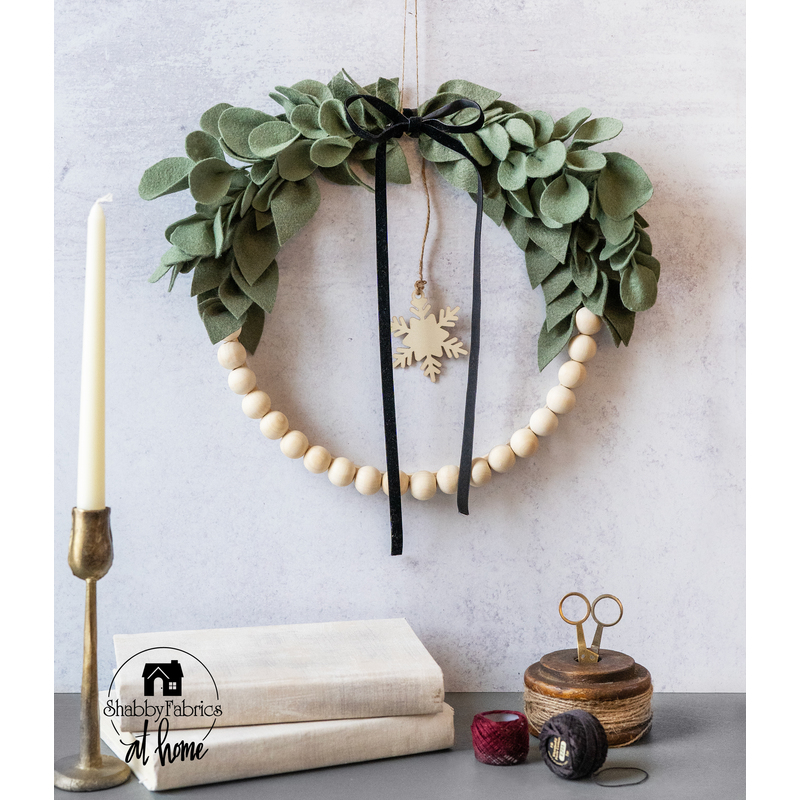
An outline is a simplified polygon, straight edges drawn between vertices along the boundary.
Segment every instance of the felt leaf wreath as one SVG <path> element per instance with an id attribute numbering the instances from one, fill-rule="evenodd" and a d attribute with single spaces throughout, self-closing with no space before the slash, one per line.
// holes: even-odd
<path id="1" fill-rule="evenodd" d="M 278 290 L 278 251 L 315 215 L 320 203 L 317 174 L 337 184 L 370 188 L 354 167 L 374 176 L 376 147 L 353 134 L 346 120 L 344 100 L 356 94 L 370 94 L 399 109 L 400 95 L 397 79 L 383 79 L 362 88 L 343 69 L 327 84 L 307 79 L 288 87 L 280 86 L 269 96 L 284 108 L 278 115 L 220 102 L 200 116 L 200 129 L 186 136 L 186 155 L 164 159 L 145 171 L 138 190 L 146 201 L 188 189 L 196 202 L 195 213 L 170 225 L 165 233 L 170 246 L 149 281 L 155 282 L 169 274 L 170 292 L 179 273 L 193 273 L 191 292 L 211 340 L 215 343 L 242 327 L 240 340 L 252 354 L 261 337 L 266 313 L 272 311 Z M 462 80 L 446 81 L 417 111 L 420 117 L 463 97 L 480 104 L 486 121 L 477 132 L 456 135 L 481 168 L 485 213 L 498 225 L 504 225 L 524 255 L 531 287 L 543 287 L 547 314 L 538 339 L 538 365 L 542 370 L 563 348 L 573 333 L 575 314 L 582 305 L 602 317 L 616 345 L 630 343 L 636 314 L 655 304 L 660 268 L 639 209 L 652 197 L 653 186 L 642 168 L 626 155 L 589 149 L 619 136 L 623 123 L 610 117 L 591 119 L 591 111 L 582 107 L 556 121 L 544 111 L 526 111 L 500 98 L 500 93 Z M 419 140 L 420 152 L 453 185 L 475 196 L 478 184 L 474 168 L 467 159 L 423 134 Z M 408 164 L 396 138 L 387 148 L 387 181 L 410 183 Z M 385 127 L 386 119 L 375 109 L 360 101 L 349 106 L 356 123 L 370 130 Z M 476 117 L 474 109 L 463 109 L 444 121 L 463 125 Z"/>

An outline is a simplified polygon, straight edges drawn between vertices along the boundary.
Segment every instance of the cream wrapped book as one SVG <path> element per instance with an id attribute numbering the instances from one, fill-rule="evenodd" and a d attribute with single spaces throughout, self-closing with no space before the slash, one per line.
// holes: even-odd
<path id="1" fill-rule="evenodd" d="M 169 751 L 163 745 L 159 754 L 157 730 L 148 730 L 143 756 L 131 758 L 130 766 L 139 781 L 148 789 L 155 791 L 262 776 L 405 755 L 449 748 L 454 743 L 453 709 L 444 703 L 439 713 L 422 715 L 321 721 L 215 728 L 211 731 L 194 729 L 169 732 L 165 738 Z M 117 733 L 108 718 L 101 713 L 101 736 L 115 754 L 125 760 L 135 739 L 141 749 L 142 734 Z M 161 756 L 169 752 L 173 757 L 181 742 L 185 750 L 203 745 L 200 759 L 178 758 L 170 763 L 168 755 L 163 762 Z"/>
<path id="2" fill-rule="evenodd" d="M 142 731 L 144 719 L 149 717 L 151 731 L 158 722 L 156 715 L 137 713 L 143 708 L 160 706 L 169 717 L 170 730 L 200 728 L 215 723 L 215 728 L 294 722 L 435 714 L 442 711 L 444 692 L 442 671 L 404 619 L 392 619 L 156 633 L 115 635 L 114 642 L 118 668 L 115 683 L 119 703 L 117 721 L 120 731 Z"/>

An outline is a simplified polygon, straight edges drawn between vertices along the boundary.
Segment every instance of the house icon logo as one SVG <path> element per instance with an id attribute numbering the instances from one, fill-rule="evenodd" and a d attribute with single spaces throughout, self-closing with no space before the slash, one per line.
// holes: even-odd
<path id="1" fill-rule="evenodd" d="M 156 686 L 160 681 L 161 697 L 178 697 L 182 695 L 182 689 L 183 671 L 179 661 L 174 659 L 169 662 L 163 663 L 146 663 L 142 673 L 144 688 L 143 692 L 145 697 L 156 697 Z"/>

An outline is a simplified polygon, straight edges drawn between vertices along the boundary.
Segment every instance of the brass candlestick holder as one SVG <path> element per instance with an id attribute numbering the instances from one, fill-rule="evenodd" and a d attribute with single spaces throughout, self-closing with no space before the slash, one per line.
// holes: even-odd
<path id="1" fill-rule="evenodd" d="M 68 560 L 72 573 L 86 582 L 86 595 L 82 683 L 81 698 L 80 754 L 58 760 L 55 765 L 55 786 L 68 791 L 93 791 L 109 788 L 125 782 L 130 774 L 130 766 L 114 756 L 101 754 L 98 697 L 96 583 L 107 573 L 113 563 L 113 547 L 109 521 L 110 508 L 99 510 L 72 509 L 72 524 Z"/>

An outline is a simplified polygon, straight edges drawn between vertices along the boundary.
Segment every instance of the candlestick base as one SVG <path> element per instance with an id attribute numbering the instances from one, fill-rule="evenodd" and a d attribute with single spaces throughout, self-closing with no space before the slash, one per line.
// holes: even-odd
<path id="1" fill-rule="evenodd" d="M 99 763 L 93 767 L 82 764 L 80 756 L 71 756 L 58 760 L 55 765 L 54 778 L 54 785 L 62 790 L 80 792 L 102 790 L 122 784 L 129 778 L 131 771 L 128 765 L 114 756 L 101 754 Z"/>

